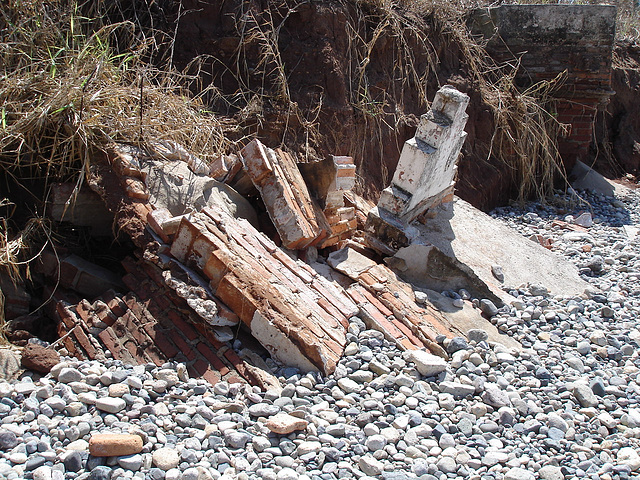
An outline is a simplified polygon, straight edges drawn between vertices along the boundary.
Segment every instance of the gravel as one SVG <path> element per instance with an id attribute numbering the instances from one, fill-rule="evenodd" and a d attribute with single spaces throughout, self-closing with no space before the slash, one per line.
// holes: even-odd
<path id="1" fill-rule="evenodd" d="M 630 479 L 640 475 L 640 380 L 639 373 L 640 248 L 632 226 L 639 224 L 640 200 L 635 192 L 626 198 L 611 198 L 580 191 L 584 204 L 574 195 L 556 195 L 550 203 L 498 209 L 492 214 L 528 237 L 541 236 L 552 242 L 552 250 L 576 263 L 584 279 L 592 285 L 583 295 L 551 296 L 544 285 L 503 285 L 515 300 L 502 308 L 485 299 L 474 299 L 465 291 L 442 293 L 477 307 L 503 332 L 522 343 L 521 351 L 490 342 L 486 331 L 474 328 L 466 338 L 438 339 L 451 358 L 447 361 L 423 351 L 400 352 L 378 332 L 367 330 L 360 317 L 350 319 L 347 350 L 334 375 L 325 378 L 267 362 L 282 383 L 282 391 L 221 382 L 212 387 L 202 380 L 188 378 L 182 364 L 128 366 L 114 360 L 81 362 L 68 358 L 43 378 L 26 376 L 18 382 L 0 384 L 0 479 L 60 480 L 65 479 L 222 480 L 336 480 L 345 478 L 399 480 L 443 480 L 451 478 L 510 480 L 586 478 L 596 480 Z M 88 455 L 88 440 L 95 432 L 134 433 L 144 439 L 141 453 L 111 459 Z M 578 220 L 588 231 L 562 229 Z"/>

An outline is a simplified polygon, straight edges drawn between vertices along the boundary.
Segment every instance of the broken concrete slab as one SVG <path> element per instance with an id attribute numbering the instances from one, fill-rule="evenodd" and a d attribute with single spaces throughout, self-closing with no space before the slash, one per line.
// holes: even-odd
<path id="1" fill-rule="evenodd" d="M 314 203 L 293 157 L 289 154 L 280 150 L 273 150 L 264 146 L 259 140 L 253 140 L 241 150 L 240 154 L 244 165 L 244 169 L 259 192 L 284 246 L 289 249 L 303 249 L 320 241 L 328 235 L 330 229 L 319 207 Z"/>
<path id="2" fill-rule="evenodd" d="M 481 310 L 473 307 L 470 302 L 465 302 L 462 308 L 454 306 L 451 298 L 444 296 L 436 291 L 425 289 L 420 289 L 427 295 L 428 299 L 449 322 L 457 327 L 466 337 L 469 330 L 476 329 L 481 329 L 488 333 L 488 337 L 490 342 L 500 343 L 509 348 L 521 349 L 523 347 L 514 338 L 506 334 L 501 333 L 489 320 L 482 316 Z"/>
<path id="3" fill-rule="evenodd" d="M 384 258 L 385 263 L 405 280 L 416 286 L 437 291 L 466 289 L 476 298 L 486 298 L 498 303 L 502 303 L 502 298 L 496 295 L 476 273 L 471 268 L 454 257 L 445 254 L 433 245 L 426 245 L 418 243 L 414 243 L 402 248 L 393 256 Z"/>
<path id="4" fill-rule="evenodd" d="M 504 285 L 515 286 L 530 283 L 539 283 L 545 285 L 553 295 L 573 295 L 582 294 L 589 284 L 580 278 L 577 267 L 535 242 L 529 240 L 502 223 L 456 197 L 452 203 L 442 206 L 438 216 L 424 225 L 415 225 L 420 232 L 417 242 L 427 245 L 435 245 L 442 253 L 454 258 L 471 269 L 476 276 L 485 283 L 494 294 L 506 303 L 513 299 L 502 288 L 502 284 L 492 276 L 491 266 L 500 265 L 504 273 Z M 420 271 L 426 267 L 414 263 L 407 265 L 412 269 L 416 268 Z"/>
<path id="5" fill-rule="evenodd" d="M 254 225 L 258 225 L 257 214 L 249 202 L 229 186 L 219 182 L 206 175 L 200 175 L 193 173 L 186 163 L 181 161 L 162 161 L 147 159 L 140 162 L 142 171 L 145 176 L 145 184 L 150 195 L 149 201 L 156 208 L 165 208 L 175 217 L 193 211 L 198 211 L 207 205 L 216 205 L 226 210 L 233 216 L 244 218 Z"/>
<path id="6" fill-rule="evenodd" d="M 60 222 L 64 221 L 80 227 L 89 227 L 93 236 L 112 236 L 113 215 L 106 208 L 101 198 L 94 192 L 87 188 L 80 188 L 74 183 L 58 183 L 52 185 L 47 204 L 47 215 L 56 221 Z"/>
<path id="7" fill-rule="evenodd" d="M 331 253 L 328 257 L 327 263 L 332 267 L 341 273 L 353 279 L 357 280 L 361 274 L 377 265 L 378 263 L 350 248 L 344 248 Z"/>
<path id="8" fill-rule="evenodd" d="M 571 183 L 572 187 L 576 190 L 587 190 L 596 192 L 606 196 L 623 196 L 628 195 L 631 191 L 629 188 L 615 181 L 608 179 L 580 161 L 577 161 L 570 175 Z"/>

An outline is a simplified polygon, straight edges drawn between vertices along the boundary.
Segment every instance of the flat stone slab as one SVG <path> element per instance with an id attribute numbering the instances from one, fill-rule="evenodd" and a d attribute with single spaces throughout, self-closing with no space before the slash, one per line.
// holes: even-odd
<path id="1" fill-rule="evenodd" d="M 453 202 L 442 207 L 435 218 L 428 221 L 427 225 L 416 225 L 420 232 L 419 241 L 435 246 L 446 255 L 454 258 L 471 269 L 474 275 L 483 281 L 494 294 L 506 303 L 514 299 L 501 289 L 501 284 L 492 274 L 492 266 L 501 265 L 504 275 L 504 285 L 515 286 L 528 283 L 541 284 L 548 288 L 552 295 L 573 295 L 582 294 L 590 285 L 579 277 L 577 266 L 530 240 L 466 202 L 456 197 Z"/>
<path id="2" fill-rule="evenodd" d="M 578 161 L 573 169 L 571 173 L 572 187 L 577 190 L 588 190 L 608 196 L 623 196 L 629 194 L 631 190 L 627 187 L 621 184 L 606 178 L 582 162 Z"/>

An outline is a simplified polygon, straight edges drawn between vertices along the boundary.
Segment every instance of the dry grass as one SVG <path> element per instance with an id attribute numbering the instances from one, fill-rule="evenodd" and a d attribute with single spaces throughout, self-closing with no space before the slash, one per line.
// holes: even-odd
<path id="1" fill-rule="evenodd" d="M 110 23 L 106 14 L 95 9 L 103 2 L 89 2 L 83 5 L 71 0 L 59 0 L 55 2 L 10 0 L 0 6 L 0 173 L 18 183 L 34 178 L 45 183 L 73 180 L 81 186 L 92 155 L 114 142 L 134 143 L 143 147 L 147 142 L 168 139 L 178 142 L 206 161 L 228 150 L 230 143 L 224 131 L 229 128 L 207 110 L 200 98 L 195 97 L 185 88 L 192 79 L 176 72 L 156 69 L 143 60 L 158 50 L 154 37 L 142 37 L 131 22 Z M 0 241 L 0 266 L 15 274 L 27 271 L 23 254 L 34 241 L 33 229 L 42 225 L 40 218 L 30 222 L 18 232 L 10 231 L 8 217 L 2 217 Z M 96 16 L 84 16 L 87 11 Z"/>
<path id="2" fill-rule="evenodd" d="M 366 68 L 375 44 L 384 35 L 395 39 L 395 52 L 398 59 L 394 75 L 403 80 L 399 84 L 400 93 L 412 88 L 418 91 L 421 104 L 427 107 L 426 86 L 431 74 L 435 79 L 439 62 L 436 50 L 429 40 L 429 35 L 440 35 L 461 52 L 462 60 L 481 94 L 483 102 L 491 109 L 494 119 L 494 132 L 488 154 L 510 168 L 518 185 L 520 200 L 536 196 L 542 199 L 553 192 L 554 182 L 558 177 L 566 177 L 557 148 L 557 136 L 567 128 L 557 122 L 553 114 L 553 91 L 564 79 L 559 78 L 552 82 L 541 82 L 523 91 L 514 84 L 518 64 L 496 65 L 476 38 L 472 37 L 466 25 L 466 16 L 470 9 L 479 6 L 480 2 L 449 2 L 445 4 L 428 0 L 410 1 L 392 1 L 366 0 L 357 3 L 371 13 L 365 20 L 378 25 L 366 39 L 354 32 L 350 36 L 356 46 L 350 50 L 355 51 L 360 66 L 353 91 L 358 95 L 351 101 L 381 131 L 381 114 L 391 102 L 385 98 L 374 101 L 369 94 Z M 427 54 L 427 68 L 418 73 L 411 44 Z M 402 104 L 402 93 L 393 96 L 396 103 Z"/>
<path id="3" fill-rule="evenodd" d="M 25 3 L 13 0 L 1 6 L 2 48 L 2 78 L 0 84 L 1 125 L 0 148 L 0 168 L 9 174 L 18 171 L 40 178 L 66 178 L 77 175 L 87 164 L 92 150 L 103 148 L 113 141 L 144 143 L 149 141 L 170 138 L 188 147 L 192 152 L 206 160 L 225 150 L 228 146 L 222 122 L 206 111 L 204 105 L 184 88 L 186 78 L 173 71 L 160 71 L 143 62 L 143 56 L 149 52 L 151 41 L 140 42 L 134 35 L 134 25 L 128 22 L 109 24 L 106 18 L 87 18 L 80 15 L 81 8 L 71 0 L 54 3 L 37 0 L 32 2 L 33 11 L 25 15 Z M 116 53 L 111 44 L 115 38 L 130 43 L 127 53 Z M 88 25 L 107 24 L 92 31 Z"/>

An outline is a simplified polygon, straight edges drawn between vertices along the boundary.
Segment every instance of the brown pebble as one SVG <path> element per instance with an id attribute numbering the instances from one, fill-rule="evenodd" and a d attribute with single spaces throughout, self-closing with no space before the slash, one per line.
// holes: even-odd
<path id="1" fill-rule="evenodd" d="M 139 435 L 125 434 L 95 434 L 91 436 L 89 443 L 89 453 L 93 456 L 119 456 L 136 454 L 141 452 L 143 447 L 143 440 Z"/>

